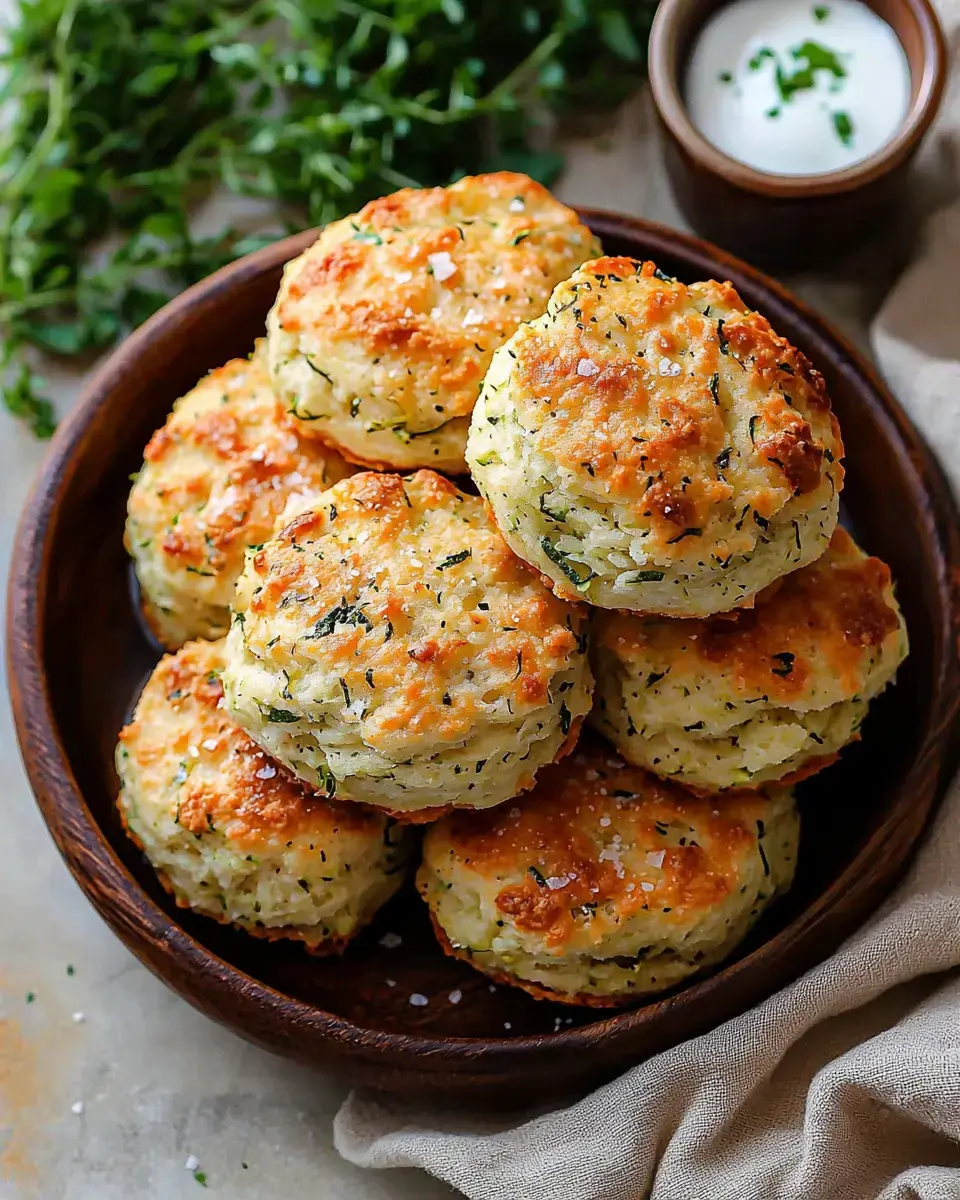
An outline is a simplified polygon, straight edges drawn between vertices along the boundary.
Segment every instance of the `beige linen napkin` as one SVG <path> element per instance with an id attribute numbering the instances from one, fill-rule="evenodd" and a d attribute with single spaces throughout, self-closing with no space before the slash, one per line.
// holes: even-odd
<path id="1" fill-rule="evenodd" d="M 889 900 L 836 955 L 752 1011 L 689 1043 L 660 1054 L 569 1108 L 524 1120 L 419 1113 L 353 1093 L 335 1120 L 335 1145 L 350 1162 L 370 1167 L 419 1166 L 480 1200 L 770 1200 L 960 1200 L 960 970 L 960 901 L 960 779 L 954 783 L 906 879 Z M 959 201 L 931 218 L 922 251 L 887 299 L 872 328 L 873 349 L 902 404 L 936 450 L 960 494 L 960 205 Z M 955 185 L 960 181 L 960 98 L 955 77 L 952 96 L 926 154 L 927 164 Z M 960 0 L 939 0 L 956 59 L 960 56 Z"/>

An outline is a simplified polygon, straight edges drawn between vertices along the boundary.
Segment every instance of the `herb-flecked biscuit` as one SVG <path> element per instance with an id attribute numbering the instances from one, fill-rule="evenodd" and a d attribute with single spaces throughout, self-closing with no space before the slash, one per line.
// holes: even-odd
<path id="1" fill-rule="evenodd" d="M 598 704 L 591 718 L 630 761 L 691 786 L 712 790 L 803 778 L 831 762 L 843 746 L 856 738 L 871 701 L 893 678 L 908 649 L 906 626 L 894 596 L 890 571 L 879 559 L 866 556 L 843 529 L 838 527 L 824 556 L 762 592 L 753 609 L 733 615 L 693 621 L 598 612 L 593 623 L 593 652 L 598 681 Z"/>
<path id="2" fill-rule="evenodd" d="M 647 263 L 608 257 L 584 265 L 554 291 L 545 316 L 522 327 L 495 355 L 471 423 L 467 457 L 472 473 L 511 548 L 550 579 L 557 593 L 604 607 L 690 617 L 747 606 L 761 588 L 823 553 L 836 524 L 842 478 L 840 435 L 821 375 L 757 313 L 748 310 L 730 284 L 707 282 L 684 286 Z"/>
<path id="3" fill-rule="evenodd" d="M 470 415 L 493 352 L 524 322 L 542 313 L 553 287 L 583 261 L 599 253 L 599 244 L 573 211 L 525 175 L 503 172 L 461 179 L 448 188 L 405 189 L 367 204 L 359 213 L 328 225 L 312 247 L 287 265 L 277 301 L 268 319 L 269 359 L 275 386 L 306 433 L 336 445 L 349 459 L 369 466 L 430 467 L 453 473 L 465 471 L 464 450 Z"/>
<path id="4" fill-rule="evenodd" d="M 445 950 L 493 978 L 516 985 L 536 996 L 581 1005 L 614 1006 L 669 988 L 729 955 L 773 898 L 791 885 L 796 863 L 800 820 L 788 788 L 732 793 L 722 799 L 700 797 L 627 764 L 610 748 L 586 736 L 570 761 L 543 771 L 532 794 L 486 814 L 452 814 L 427 830 L 417 882 Z"/>
<path id="5" fill-rule="evenodd" d="M 590 705 L 593 685 L 586 650 L 586 613 L 557 598 L 506 546 L 482 503 L 434 472 L 422 471 L 405 479 L 389 474 L 361 473 L 336 485 L 251 556 L 238 584 L 224 679 L 226 699 L 234 718 L 271 754 L 307 782 L 343 799 L 362 801 L 413 820 L 429 819 L 448 806 L 490 807 L 532 786 L 536 771 L 571 747 Z"/>
<path id="6" fill-rule="evenodd" d="M 353 806 L 335 804 L 311 792 L 274 762 L 230 720 L 223 706 L 219 676 L 223 663 L 223 642 L 197 641 L 162 659 L 142 691 L 133 720 L 121 731 L 116 760 L 121 786 L 118 804 L 127 831 L 139 845 L 178 904 L 261 937 L 296 939 L 318 952 L 339 951 L 400 886 L 411 848 L 403 830 L 381 814 Z"/>
<path id="7" fill-rule="evenodd" d="M 161 642 L 171 650 L 196 637 L 217 638 L 225 634 L 229 625 L 229 606 L 246 547 L 266 540 L 292 494 L 318 492 L 353 471 L 336 452 L 301 436 L 272 391 L 264 364 L 257 354 L 251 360 L 235 359 L 210 373 L 176 403 L 167 421 L 153 436 L 144 451 L 144 463 L 129 496 L 125 543 L 135 562 L 145 617 Z"/>

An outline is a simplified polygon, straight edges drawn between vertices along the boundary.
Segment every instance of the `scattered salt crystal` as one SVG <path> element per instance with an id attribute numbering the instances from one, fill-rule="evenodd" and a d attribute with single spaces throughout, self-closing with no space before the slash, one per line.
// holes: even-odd
<path id="1" fill-rule="evenodd" d="M 655 886 L 653 883 L 646 881 L 642 881 L 640 886 L 643 891 L 648 892 L 653 891 Z"/>
<path id="2" fill-rule="evenodd" d="M 199 751 L 198 746 L 192 745 L 188 747 L 188 753 L 190 757 L 195 758 L 199 758 Z"/>
<path id="3" fill-rule="evenodd" d="M 255 773 L 257 778 L 262 779 L 269 779 L 274 777 L 277 773 L 276 768 L 270 764 L 266 764 Z"/>
<path id="4" fill-rule="evenodd" d="M 217 739 L 213 738 L 207 738 L 202 744 L 203 748 L 208 751 L 212 751 L 216 749 L 218 745 Z"/>
<path id="5" fill-rule="evenodd" d="M 395 987 L 397 981 L 386 977 L 385 982 L 389 988 Z"/>
<path id="6" fill-rule="evenodd" d="M 459 989 L 455 989 L 449 993 L 449 1001 L 453 1004 L 458 1004 L 462 998 L 462 991 Z"/>
<path id="7" fill-rule="evenodd" d="M 496 990 L 496 985 L 491 984 L 488 987 L 489 992 L 494 993 Z"/>
<path id="8" fill-rule="evenodd" d="M 394 932 L 388 930 L 379 940 L 379 944 L 388 949 L 394 949 L 402 944 L 402 937 Z"/>
<path id="9" fill-rule="evenodd" d="M 662 376 L 678 376 L 681 372 L 681 367 L 679 363 L 671 362 L 671 360 L 665 357 L 662 357 L 659 364 L 659 374 Z"/>
<path id="10" fill-rule="evenodd" d="M 75 1012 L 72 1016 L 73 1022 L 79 1024 L 85 1022 L 85 1015 L 81 1012 Z"/>
<path id="11" fill-rule="evenodd" d="M 605 816 L 600 819 L 599 823 L 601 827 L 606 827 L 610 826 L 611 822 L 611 818 L 609 816 Z"/>
<path id="12" fill-rule="evenodd" d="M 589 358 L 581 358 L 577 365 L 577 375 L 583 377 L 593 377 L 600 373 L 600 367 Z"/>
<path id="13" fill-rule="evenodd" d="M 482 323 L 483 318 L 481 313 L 471 307 L 468 310 L 463 319 L 462 324 L 465 327 L 478 325 Z"/>
<path id="14" fill-rule="evenodd" d="M 84 1102 L 79 1100 L 72 1104 L 71 1109 L 72 1113 L 76 1115 L 81 1115 L 84 1110 Z"/>
<path id="15" fill-rule="evenodd" d="M 457 266 L 452 260 L 450 254 L 446 251 L 433 253 L 427 256 L 428 261 L 433 270 L 433 274 L 438 281 L 443 281 L 449 278 L 457 272 Z"/>
<path id="16" fill-rule="evenodd" d="M 196 1155 L 191 1154 L 184 1163 L 184 1167 L 187 1171 L 192 1172 L 196 1170 L 199 1166 L 199 1160 Z"/>
<path id="17" fill-rule="evenodd" d="M 647 852 L 645 859 L 646 863 L 659 869 L 662 865 L 665 857 L 665 850 Z"/>
<path id="18" fill-rule="evenodd" d="M 412 993 L 409 998 L 409 1002 L 412 1006 L 421 1007 L 428 1005 L 429 1002 L 428 997 L 420 993 Z"/>
<path id="19" fill-rule="evenodd" d="M 504 1029 L 508 1031 L 512 1029 L 512 1024 L 509 1022 L 504 1021 L 503 1025 Z"/>
<path id="20" fill-rule="evenodd" d="M 404 283 L 409 282 L 412 278 L 412 272 L 408 271 L 394 273 L 393 279 L 398 283 Z"/>
<path id="21" fill-rule="evenodd" d="M 553 876 L 547 878 L 545 882 L 549 890 L 557 890 L 566 886 L 568 880 L 566 876 Z"/>
<path id="22" fill-rule="evenodd" d="M 625 892 L 632 893 L 635 889 L 635 884 L 631 882 L 625 885 Z"/>
<path id="23" fill-rule="evenodd" d="M 515 196 L 509 203 L 508 207 L 510 212 L 522 212 L 525 208 L 525 203 L 523 198 L 519 196 Z"/>

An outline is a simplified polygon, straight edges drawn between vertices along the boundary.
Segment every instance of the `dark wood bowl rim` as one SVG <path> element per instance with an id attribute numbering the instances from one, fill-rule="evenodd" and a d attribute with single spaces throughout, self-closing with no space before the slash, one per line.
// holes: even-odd
<path id="1" fill-rule="evenodd" d="M 74 453 L 119 377 L 157 333 L 206 294 L 276 268 L 310 244 L 317 231 L 309 231 L 281 241 L 234 262 L 182 293 L 127 338 L 98 370 L 55 435 L 20 517 L 13 549 L 7 622 L 8 674 L 15 725 L 25 767 L 42 814 L 64 860 L 86 894 L 110 924 L 110 916 L 86 881 L 86 872 L 129 899 L 136 918 L 126 920 L 127 941 L 146 965 L 152 966 L 151 944 L 163 944 L 219 1012 L 242 990 L 248 1010 L 251 1003 L 276 1022 L 311 1029 L 368 1059 L 386 1052 L 478 1066 L 493 1071 L 524 1053 L 586 1051 L 605 1036 L 628 1032 L 689 997 L 705 998 L 738 977 L 760 955 L 791 940 L 815 923 L 843 896 L 856 892 L 864 869 L 894 831 L 878 830 L 834 883 L 782 930 L 745 957 L 662 1001 L 617 1013 L 593 1024 L 552 1033 L 511 1038 L 429 1037 L 372 1030 L 323 1011 L 263 984 L 215 955 L 192 938 L 145 893 L 121 863 L 92 816 L 74 776 L 55 719 L 43 659 L 49 528 L 61 495 L 75 470 Z M 911 491 L 929 501 L 924 516 L 926 535 L 936 550 L 936 578 L 944 619 L 941 644 L 951 645 L 960 620 L 960 534 L 951 493 L 938 465 L 875 372 L 848 341 L 784 288 L 749 265 L 699 239 L 647 221 L 600 210 L 579 209 L 584 220 L 604 237 L 626 234 L 715 260 L 718 273 L 729 270 L 772 294 L 843 351 L 852 369 L 869 383 L 878 402 L 879 415 L 904 450 L 904 469 Z M 937 666 L 929 724 L 902 788 L 916 787 L 925 763 L 942 761 L 952 730 L 952 694 L 960 685 L 957 659 L 947 654 Z M 66 836 L 69 820 L 84 826 L 89 837 L 85 846 Z"/>
<path id="2" fill-rule="evenodd" d="M 649 44 L 649 76 L 654 103 L 668 131 L 701 168 L 747 191 L 781 199 L 834 195 L 850 191 L 892 172 L 911 155 L 925 135 L 940 108 L 948 73 L 947 47 L 942 25 L 930 0 L 899 0 L 914 15 L 922 36 L 923 59 L 919 82 L 905 121 L 894 138 L 869 157 L 842 170 L 808 175 L 779 175 L 758 170 L 726 154 L 701 134 L 690 119 L 683 95 L 682 73 L 686 63 L 677 61 L 675 41 L 680 23 L 685 21 L 691 0 L 661 0 L 652 26 Z"/>

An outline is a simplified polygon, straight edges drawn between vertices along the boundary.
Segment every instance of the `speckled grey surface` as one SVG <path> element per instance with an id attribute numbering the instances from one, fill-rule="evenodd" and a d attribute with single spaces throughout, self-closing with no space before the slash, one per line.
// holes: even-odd
<path id="1" fill-rule="evenodd" d="M 331 1120 L 351 1081 L 320 1076 L 247 1045 L 195 1012 L 140 966 L 99 920 L 65 870 L 42 824 L 20 765 L 5 693 L 0 708 L 0 737 L 4 766 L 4 835 L 0 840 L 0 1199 L 5 1200 L 196 1200 L 205 1192 L 183 1165 L 192 1154 L 207 1177 L 207 1194 L 238 1199 L 301 1196 L 331 1200 L 427 1200 L 454 1195 L 446 1186 L 412 1171 L 364 1172 L 340 1160 L 331 1143 Z M 601 144 L 596 136 L 579 138 L 571 144 L 571 167 L 560 191 L 564 199 L 678 224 L 650 132 L 649 108 L 642 98 L 624 110 Z M 6 568 L 17 514 L 44 449 L 0 413 L 0 554 Z M 837 278 L 802 283 L 800 289 L 862 345 L 882 284 L 865 285 L 862 272 L 856 280 Z M 82 378 L 62 373 L 51 380 L 59 409 L 66 410 L 76 396 Z"/>

